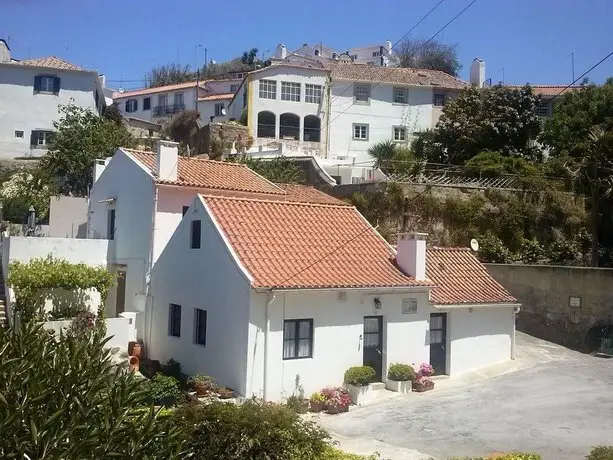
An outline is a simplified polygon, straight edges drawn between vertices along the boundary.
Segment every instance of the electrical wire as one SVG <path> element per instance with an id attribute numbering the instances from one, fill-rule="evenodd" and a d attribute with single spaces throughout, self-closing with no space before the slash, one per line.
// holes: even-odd
<path id="1" fill-rule="evenodd" d="M 612 56 L 613 56 L 613 51 L 611 51 L 608 55 L 603 58 L 591 67 L 581 75 L 564 88 L 551 99 L 550 102 L 554 100 L 558 97 L 565 91 L 573 85 L 578 81 L 584 77 L 593 70 Z"/>

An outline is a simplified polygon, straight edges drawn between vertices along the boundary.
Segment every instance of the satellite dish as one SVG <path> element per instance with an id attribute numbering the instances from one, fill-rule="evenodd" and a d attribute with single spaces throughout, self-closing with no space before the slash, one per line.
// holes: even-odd
<path id="1" fill-rule="evenodd" d="M 479 250 L 479 244 L 477 240 L 475 239 L 471 239 L 470 244 L 471 249 L 476 252 L 477 251 Z"/>
<path id="2" fill-rule="evenodd" d="M 125 91 L 125 89 L 123 88 L 119 88 L 118 92 L 120 93 L 124 93 Z"/>
<path id="3" fill-rule="evenodd" d="M 224 116 L 228 115 L 227 114 L 227 113 L 226 109 L 222 109 L 221 111 L 221 115 Z"/>

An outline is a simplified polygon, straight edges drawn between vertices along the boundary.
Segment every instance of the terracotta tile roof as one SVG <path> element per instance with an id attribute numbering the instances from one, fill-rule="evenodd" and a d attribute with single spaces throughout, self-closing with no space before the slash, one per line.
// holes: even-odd
<path id="1" fill-rule="evenodd" d="M 214 189 L 251 193 L 261 193 L 277 195 L 285 195 L 284 191 L 243 164 L 208 160 L 204 159 L 189 158 L 180 156 L 178 167 L 178 181 L 158 181 L 158 183 L 164 184 Z M 127 152 L 149 169 L 155 177 L 156 153 L 123 148 Z"/>
<path id="2" fill-rule="evenodd" d="M 15 61 L 11 63 L 14 64 L 27 66 L 49 68 L 63 70 L 83 71 L 84 69 L 76 65 L 62 59 L 53 56 L 40 58 Z"/>
<path id="3" fill-rule="evenodd" d="M 315 188 L 310 186 L 294 184 L 285 184 L 277 183 L 276 185 L 282 189 L 287 193 L 286 197 L 286 201 L 304 202 L 326 204 L 342 206 L 352 206 L 345 202 Z"/>
<path id="4" fill-rule="evenodd" d="M 553 97 L 559 94 L 563 90 L 564 90 L 561 95 L 576 91 L 582 88 L 581 86 L 573 86 L 566 88 L 569 85 L 530 85 L 533 90 L 534 94 L 544 97 Z M 524 86 L 514 85 L 509 85 L 509 87 L 514 88 L 521 88 Z"/>
<path id="5" fill-rule="evenodd" d="M 486 268 L 472 253 L 469 248 L 435 248 L 427 248 L 427 257 L 426 270 L 427 276 L 437 285 L 430 293 L 431 302 L 436 305 L 517 303 L 516 299 L 488 273 Z"/>
<path id="6" fill-rule="evenodd" d="M 161 92 L 172 91 L 181 89 L 194 88 L 196 85 L 196 81 L 191 81 L 193 82 L 188 82 L 170 85 L 156 87 L 150 88 L 146 88 L 128 91 L 120 92 L 113 92 L 113 99 L 118 99 L 148 94 L 152 94 Z M 204 81 L 198 83 L 202 89 L 203 87 Z"/>
<path id="7" fill-rule="evenodd" d="M 213 94 L 198 98 L 198 101 L 205 101 L 224 100 L 228 100 L 233 98 L 235 93 L 222 93 L 220 94 Z"/>
<path id="8" fill-rule="evenodd" d="M 358 212 L 354 207 L 306 203 L 261 200 L 212 196 L 201 196 L 243 265 L 253 278 L 252 286 L 256 288 L 314 289 L 319 288 L 371 288 L 421 286 L 432 286 L 430 281 L 418 281 L 402 273 L 395 264 L 395 252 Z"/>

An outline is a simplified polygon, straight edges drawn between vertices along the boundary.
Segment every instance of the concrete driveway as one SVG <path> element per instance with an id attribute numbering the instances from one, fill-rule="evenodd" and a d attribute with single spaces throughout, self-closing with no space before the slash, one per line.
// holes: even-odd
<path id="1" fill-rule="evenodd" d="M 553 344 L 519 333 L 517 339 L 518 359 L 511 363 L 493 367 L 484 372 L 469 374 L 456 379 L 438 380 L 433 391 L 421 394 L 414 394 L 375 402 L 370 405 L 352 409 L 349 413 L 332 416 L 322 416 L 320 422 L 337 436 L 344 449 L 358 453 L 380 452 L 383 458 L 399 459 L 434 458 L 445 459 L 451 456 L 479 456 L 494 452 L 518 450 L 539 453 L 546 460 L 575 460 L 584 458 L 592 446 L 613 443 L 613 359 L 604 359 L 583 355 Z"/>

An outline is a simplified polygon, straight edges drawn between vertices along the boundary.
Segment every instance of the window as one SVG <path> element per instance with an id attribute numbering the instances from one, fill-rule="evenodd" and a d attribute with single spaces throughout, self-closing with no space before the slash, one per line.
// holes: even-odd
<path id="1" fill-rule="evenodd" d="M 40 75 L 34 77 L 34 94 L 40 93 L 55 94 L 55 95 L 59 94 L 60 88 L 60 78 L 53 76 L 46 76 Z"/>
<path id="2" fill-rule="evenodd" d="M 393 99 L 394 103 L 399 104 L 408 104 L 408 89 L 406 88 L 401 88 L 395 87 L 393 90 Z"/>
<path id="3" fill-rule="evenodd" d="M 216 102 L 214 111 L 216 117 L 223 116 L 225 115 L 221 112 L 224 110 L 224 103 L 217 103 Z"/>
<path id="4" fill-rule="evenodd" d="M 372 53 L 372 57 L 378 57 L 382 56 L 382 55 L 381 51 L 377 51 Z"/>
<path id="5" fill-rule="evenodd" d="M 195 310 L 194 327 L 194 343 L 196 344 L 206 346 L 206 338 L 207 316 L 207 312 L 208 311 L 196 308 Z"/>
<path id="6" fill-rule="evenodd" d="M 150 110 L 151 106 L 151 97 L 147 97 L 143 99 L 143 111 L 145 111 Z"/>
<path id="7" fill-rule="evenodd" d="M 305 84 L 305 102 L 310 103 L 315 103 L 319 104 L 321 101 L 322 89 L 322 85 Z"/>
<path id="8" fill-rule="evenodd" d="M 393 129 L 393 140 L 397 142 L 403 142 L 407 140 L 406 136 L 407 132 L 407 131 L 406 127 L 402 126 L 394 126 Z"/>
<path id="9" fill-rule="evenodd" d="M 116 210 L 114 209 L 109 209 L 107 215 L 107 239 L 112 240 L 114 240 L 115 233 L 116 217 Z"/>
<path id="10" fill-rule="evenodd" d="M 230 87 L 230 92 L 232 93 L 236 93 L 238 90 L 240 86 L 239 84 L 231 84 Z"/>
<path id="11" fill-rule="evenodd" d="M 300 83 L 282 82 L 281 87 L 281 99 L 285 101 L 300 102 L 300 95 L 301 87 Z"/>
<path id="12" fill-rule="evenodd" d="M 15 137 L 18 138 L 23 138 L 24 136 L 24 131 L 18 130 L 16 130 L 15 133 Z"/>
<path id="13" fill-rule="evenodd" d="M 364 103 L 368 104 L 370 101 L 370 89 L 371 91 L 370 85 L 363 85 L 356 84 L 354 87 L 354 98 L 356 103 Z"/>
<path id="14" fill-rule="evenodd" d="M 276 81 L 272 80 L 260 80 L 259 85 L 259 97 L 266 99 L 276 99 Z"/>
<path id="15" fill-rule="evenodd" d="M 165 94 L 163 94 L 158 96 L 158 105 L 163 107 L 167 105 L 167 95 Z"/>
<path id="16" fill-rule="evenodd" d="M 182 216 L 186 216 L 185 215 L 189 209 L 189 206 L 183 206 L 182 209 Z"/>
<path id="17" fill-rule="evenodd" d="M 132 100 L 127 100 L 125 104 L 125 112 L 129 113 L 137 111 L 138 104 L 136 99 L 130 99 Z"/>
<path id="18" fill-rule="evenodd" d="M 352 55 L 350 56 L 353 61 L 356 61 L 358 59 L 358 55 Z"/>
<path id="19" fill-rule="evenodd" d="M 288 320 L 284 321 L 283 341 L 283 359 L 312 358 L 313 332 L 313 319 L 302 319 L 300 320 Z"/>
<path id="20" fill-rule="evenodd" d="M 549 107 L 547 103 L 543 103 L 538 105 L 537 104 L 535 111 L 536 115 L 539 116 L 544 117 L 549 116 Z"/>
<path id="21" fill-rule="evenodd" d="M 191 243 L 191 249 L 199 249 L 201 246 L 201 220 L 193 220 L 191 223 L 191 233 L 190 237 Z"/>
<path id="22" fill-rule="evenodd" d="M 356 140 L 368 140 L 368 135 L 369 125 L 367 124 L 353 124 L 353 139 Z"/>
<path id="23" fill-rule="evenodd" d="M 178 108 L 182 108 L 184 103 L 184 94 L 182 93 L 175 93 L 174 96 L 174 106 Z"/>
<path id="24" fill-rule="evenodd" d="M 446 101 L 446 97 L 445 93 L 436 93 L 436 91 L 433 95 L 433 102 L 434 106 L 440 106 L 440 107 L 444 106 Z"/>
<path id="25" fill-rule="evenodd" d="M 37 148 L 43 148 L 50 143 L 50 142 L 53 137 L 54 133 L 53 131 L 35 130 L 31 130 L 31 141 L 30 143 L 32 147 Z"/>
<path id="26" fill-rule="evenodd" d="M 174 304 L 170 303 L 169 306 L 169 336 L 180 337 L 181 329 L 181 305 Z"/>

